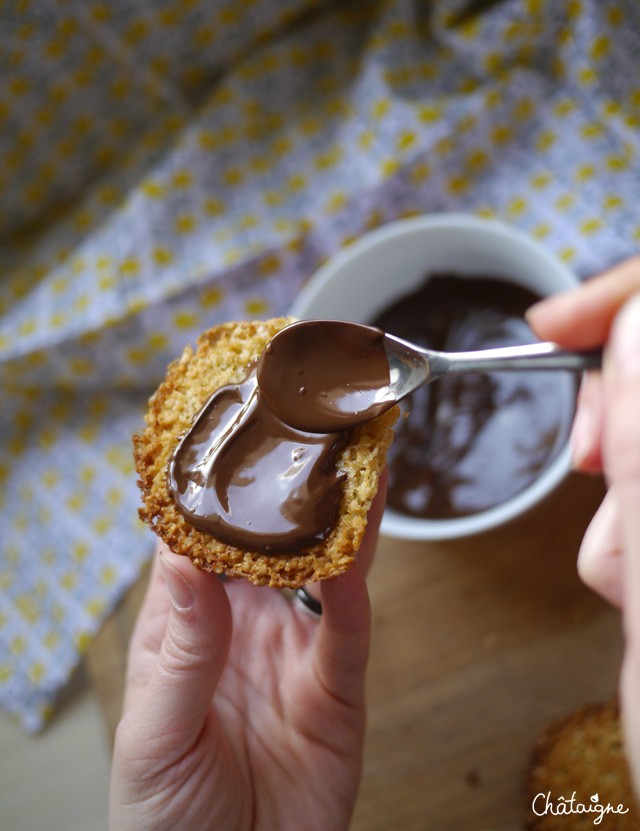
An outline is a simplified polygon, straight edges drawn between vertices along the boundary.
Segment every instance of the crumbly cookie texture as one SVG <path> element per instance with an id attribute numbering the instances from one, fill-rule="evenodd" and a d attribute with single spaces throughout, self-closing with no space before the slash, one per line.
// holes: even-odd
<path id="1" fill-rule="evenodd" d="M 292 588 L 344 572 L 353 562 L 366 527 L 368 510 L 375 495 L 398 413 L 397 407 L 356 429 L 352 440 L 338 458 L 338 468 L 346 474 L 337 524 L 322 543 L 288 554 L 268 554 L 240 549 L 222 542 L 190 525 L 176 507 L 168 485 L 167 470 L 170 459 L 180 439 L 213 392 L 224 385 L 241 381 L 245 376 L 249 365 L 258 358 L 267 343 L 281 328 L 293 322 L 293 318 L 278 318 L 265 321 L 229 323 L 217 326 L 205 332 L 199 337 L 195 351 L 188 346 L 180 358 L 168 367 L 166 378 L 150 399 L 144 431 L 133 438 L 135 461 L 143 503 L 139 515 L 175 553 L 189 556 L 195 565 L 205 570 L 236 577 L 243 577 L 255 584 Z"/>
<path id="2" fill-rule="evenodd" d="M 526 781 L 527 803 L 527 831 L 577 831 L 593 828 L 597 813 L 554 813 L 546 809 L 546 800 L 540 797 L 535 801 L 539 817 L 532 811 L 532 803 L 537 794 L 549 794 L 554 807 L 562 796 L 569 801 L 575 791 L 575 802 L 589 806 L 610 804 L 614 810 L 621 804 L 626 813 L 608 813 L 603 815 L 600 827 L 612 828 L 618 831 L 637 831 L 640 827 L 640 814 L 623 745 L 618 702 L 614 701 L 584 707 L 551 724 L 537 742 Z"/>

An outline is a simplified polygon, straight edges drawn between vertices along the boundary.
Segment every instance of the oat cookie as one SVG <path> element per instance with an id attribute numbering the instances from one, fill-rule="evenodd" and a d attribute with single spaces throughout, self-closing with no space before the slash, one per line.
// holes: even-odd
<path id="1" fill-rule="evenodd" d="M 309 581 L 319 580 L 342 573 L 352 564 L 366 526 L 368 509 L 377 490 L 398 411 L 396 407 L 355 430 L 352 440 L 338 457 L 338 466 L 345 474 L 337 524 L 321 544 L 287 554 L 268 554 L 240 549 L 220 541 L 190 525 L 175 505 L 167 480 L 167 467 L 178 442 L 202 407 L 216 389 L 243 379 L 250 364 L 258 358 L 268 341 L 293 319 L 279 318 L 266 321 L 229 323 L 217 326 L 201 334 L 195 350 L 188 346 L 180 358 L 170 365 L 165 379 L 150 399 L 144 432 L 134 437 L 134 455 L 143 502 L 139 515 L 175 553 L 189 556 L 199 568 L 230 576 L 244 577 L 256 584 L 277 587 L 298 587 Z"/>

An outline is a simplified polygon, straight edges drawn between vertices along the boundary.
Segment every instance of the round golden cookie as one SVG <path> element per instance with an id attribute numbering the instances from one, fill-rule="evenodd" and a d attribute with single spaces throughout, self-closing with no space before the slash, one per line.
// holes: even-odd
<path id="1" fill-rule="evenodd" d="M 614 702 L 587 706 L 553 723 L 538 740 L 527 776 L 527 831 L 581 831 L 585 829 L 603 828 L 609 831 L 638 831 L 640 827 L 640 814 L 623 745 L 618 704 Z M 588 807 L 590 812 L 582 812 L 580 805 Z M 569 802 L 575 792 L 573 805 Z M 618 806 L 623 806 L 619 813 Z"/>
<path id="2" fill-rule="evenodd" d="M 338 468 L 345 474 L 337 524 L 321 544 L 290 553 L 268 554 L 240 549 L 222 542 L 190 525 L 176 507 L 168 485 L 167 468 L 178 442 L 213 392 L 224 385 L 239 382 L 245 377 L 248 366 L 258 358 L 269 340 L 293 319 L 279 318 L 266 321 L 229 323 L 216 326 L 199 336 L 196 351 L 187 346 L 180 358 L 168 367 L 166 378 L 149 401 L 145 430 L 134 438 L 134 456 L 143 502 L 139 515 L 175 553 L 189 556 L 198 567 L 221 574 L 246 578 L 255 584 L 292 588 L 339 574 L 352 564 L 366 527 L 368 510 L 376 493 L 398 411 L 398 407 L 355 429 L 352 440 L 338 457 Z"/>

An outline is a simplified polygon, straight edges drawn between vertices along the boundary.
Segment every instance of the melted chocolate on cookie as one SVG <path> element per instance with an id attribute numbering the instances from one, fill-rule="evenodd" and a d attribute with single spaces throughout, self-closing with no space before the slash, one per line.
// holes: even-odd
<path id="1" fill-rule="evenodd" d="M 337 519 L 344 475 L 336 467 L 337 456 L 350 440 L 350 430 L 328 435 L 300 431 L 286 425 L 275 416 L 264 403 L 257 386 L 254 367 L 243 382 L 220 388 L 211 396 L 178 446 L 168 467 L 169 486 L 178 508 L 190 524 L 224 542 L 243 549 L 267 552 L 295 551 L 321 542 L 333 528 Z"/>

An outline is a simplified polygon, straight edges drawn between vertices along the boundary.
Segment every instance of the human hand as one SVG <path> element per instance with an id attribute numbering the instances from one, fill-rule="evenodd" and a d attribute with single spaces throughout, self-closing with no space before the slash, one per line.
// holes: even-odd
<path id="1" fill-rule="evenodd" d="M 384 480 L 370 511 L 368 527 L 356 562 L 345 574 L 321 583 L 322 618 L 312 617 L 299 604 L 289 602 L 281 592 L 236 580 L 223 582 L 161 546 L 153 566 L 149 586 L 131 642 L 123 716 L 116 734 L 110 792 L 110 827 L 115 831 L 139 829 L 178 831 L 262 829 L 266 831 L 337 831 L 348 828 L 360 780 L 365 724 L 364 681 L 370 634 L 370 612 L 365 576 L 373 557 L 385 496 Z"/>
<path id="2" fill-rule="evenodd" d="M 532 327 L 541 338 L 555 341 L 570 349 L 586 350 L 607 344 L 604 372 L 589 372 L 582 382 L 571 437 L 573 468 L 586 473 L 604 473 L 608 481 L 609 490 L 585 537 L 579 554 L 578 567 L 583 580 L 615 605 L 622 606 L 621 549 L 619 514 L 620 506 L 617 491 L 634 477 L 627 469 L 640 452 L 640 420 L 637 400 L 633 408 L 634 383 L 621 376 L 621 367 L 626 358 L 638 352 L 640 335 L 633 342 L 634 320 L 625 326 L 621 311 L 640 290 L 640 257 L 635 257 L 586 282 L 577 289 L 561 293 L 541 302 L 529 310 L 527 317 Z M 625 328 L 614 341 L 615 331 Z M 625 309 L 625 318 L 634 311 Z"/>
<path id="3" fill-rule="evenodd" d="M 640 790 L 640 606 L 640 257 L 635 257 L 588 281 L 575 291 L 561 294 L 537 304 L 528 314 L 529 322 L 540 337 L 558 342 L 571 349 L 587 349 L 606 344 L 603 372 L 589 374 L 583 383 L 571 438 L 574 466 L 584 472 L 604 472 L 608 486 L 607 494 L 584 538 L 578 558 L 579 573 L 585 582 L 622 610 L 626 637 L 625 656 L 621 682 L 622 705 L 628 746 L 637 785 Z"/>

